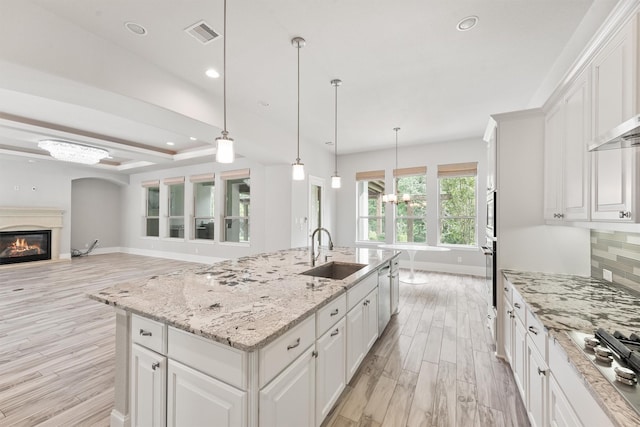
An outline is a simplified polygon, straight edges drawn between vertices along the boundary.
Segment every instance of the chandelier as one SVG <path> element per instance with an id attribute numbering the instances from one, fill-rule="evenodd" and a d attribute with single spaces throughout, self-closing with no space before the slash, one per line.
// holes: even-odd
<path id="1" fill-rule="evenodd" d="M 38 147 L 49 152 L 52 157 L 59 160 L 72 162 L 91 165 L 99 163 L 100 160 L 109 156 L 108 151 L 104 149 L 75 143 L 58 140 L 43 140 L 38 143 Z"/>
<path id="2" fill-rule="evenodd" d="M 389 202 L 394 204 L 403 203 L 409 203 L 411 200 L 410 194 L 403 194 L 400 199 L 395 193 L 389 193 L 382 196 L 383 202 Z M 396 134 L 395 139 L 395 168 L 394 172 L 398 170 L 398 132 L 400 129 L 399 127 L 395 127 L 394 130 Z"/>

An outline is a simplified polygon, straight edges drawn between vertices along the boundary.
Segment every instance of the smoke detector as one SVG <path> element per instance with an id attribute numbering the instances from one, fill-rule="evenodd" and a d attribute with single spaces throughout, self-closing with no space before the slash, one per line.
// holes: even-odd
<path id="1" fill-rule="evenodd" d="M 221 36 L 218 32 L 217 32 L 208 24 L 203 20 L 202 20 L 184 29 L 184 31 L 188 34 L 193 37 L 201 43 L 206 45 Z"/>

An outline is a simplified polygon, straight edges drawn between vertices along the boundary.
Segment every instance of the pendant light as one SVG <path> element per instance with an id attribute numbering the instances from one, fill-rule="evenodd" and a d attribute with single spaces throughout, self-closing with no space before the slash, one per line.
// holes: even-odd
<path id="1" fill-rule="evenodd" d="M 226 43 L 227 37 L 226 24 L 227 16 L 226 9 L 227 1 L 224 0 L 224 10 L 223 14 L 224 18 L 223 29 L 223 124 L 224 128 L 220 137 L 216 138 L 216 161 L 220 163 L 233 163 L 235 158 L 234 149 L 234 140 L 228 136 L 226 113 Z"/>
<path id="2" fill-rule="evenodd" d="M 300 49 L 305 46 L 306 42 L 302 37 L 294 37 L 291 41 L 292 45 L 297 49 L 297 153 L 296 162 L 292 166 L 292 179 L 296 181 L 300 181 L 305 179 L 304 164 L 300 160 Z"/>
<path id="3" fill-rule="evenodd" d="M 383 195 L 383 202 L 388 202 L 396 204 L 402 202 L 406 203 L 410 202 L 410 194 L 403 194 L 401 201 L 395 193 L 390 193 Z M 398 126 L 393 129 L 395 132 L 395 163 L 394 176 L 398 169 L 398 132 L 400 129 Z"/>
<path id="4" fill-rule="evenodd" d="M 337 168 L 338 154 L 337 123 L 337 118 L 338 114 L 337 111 L 338 105 L 337 100 L 338 88 L 343 82 L 339 79 L 335 79 L 330 82 L 335 88 L 335 101 L 334 134 L 335 163 L 334 174 L 331 179 L 331 188 L 341 188 L 341 178 L 338 174 L 338 166 Z"/>

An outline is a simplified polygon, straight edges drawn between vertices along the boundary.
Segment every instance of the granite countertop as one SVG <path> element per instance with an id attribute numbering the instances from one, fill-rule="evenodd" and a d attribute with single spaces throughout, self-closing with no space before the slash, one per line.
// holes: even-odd
<path id="1" fill-rule="evenodd" d="M 398 252 L 378 249 L 352 248 L 335 248 L 331 251 L 321 251 L 317 266 L 321 264 L 325 254 L 330 255 L 330 260 L 368 265 L 341 281 L 299 274 L 311 268 L 309 248 L 297 248 L 220 262 L 209 266 L 197 265 L 168 274 L 153 276 L 145 281 L 120 284 L 89 295 L 92 299 L 108 304 L 245 351 L 252 351 L 263 347 L 312 314 L 374 271 L 386 261 L 392 258 Z"/>
<path id="2" fill-rule="evenodd" d="M 503 270 L 503 274 L 515 287 L 536 316 L 549 332 L 550 336 L 560 344 L 567 355 L 570 362 L 582 376 L 592 393 L 612 420 L 621 426 L 640 426 L 640 416 L 623 398 L 577 347 L 567 333 L 574 330 L 592 334 L 598 328 L 603 328 L 611 332 L 617 330 L 627 335 L 640 332 L 640 295 L 626 287 L 594 278 L 568 275 Z"/>

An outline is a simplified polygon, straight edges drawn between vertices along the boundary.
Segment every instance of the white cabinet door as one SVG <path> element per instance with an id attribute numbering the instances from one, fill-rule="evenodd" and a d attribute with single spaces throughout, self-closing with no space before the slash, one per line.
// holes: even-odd
<path id="1" fill-rule="evenodd" d="M 503 335 L 504 351 L 507 362 L 511 365 L 513 364 L 514 328 L 515 316 L 513 312 L 513 309 L 506 297 L 502 300 L 504 301 L 503 318 L 502 316 L 503 328 Z"/>
<path id="2" fill-rule="evenodd" d="M 515 381 L 521 396 L 523 396 L 523 401 L 526 402 L 525 387 L 527 363 L 526 335 L 526 331 L 522 322 L 516 317 L 513 324 L 514 328 L 513 337 L 514 337 L 512 357 L 513 359 L 512 367 Z"/>
<path id="3" fill-rule="evenodd" d="M 391 282 L 391 315 L 398 313 L 399 299 L 399 262 L 397 258 L 391 261 L 392 265 L 390 278 Z"/>
<path id="4" fill-rule="evenodd" d="M 145 348 L 137 344 L 132 344 L 131 385 L 131 423 L 132 427 L 155 426 L 166 426 L 166 399 L 166 357 Z"/>
<path id="5" fill-rule="evenodd" d="M 589 199 L 590 177 L 590 154 L 587 150 L 588 143 L 592 140 L 591 133 L 591 119 L 590 74 L 588 70 L 581 74 L 568 91 L 564 98 L 564 131 L 562 163 L 562 182 L 563 220 L 588 220 L 590 211 Z"/>
<path id="6" fill-rule="evenodd" d="M 314 348 L 312 346 L 260 391 L 259 402 L 259 426 L 310 426 L 315 425 L 315 365 Z"/>
<path id="7" fill-rule="evenodd" d="M 320 338 L 316 343 L 318 356 L 316 362 L 316 426 L 320 426 L 346 386 L 346 321 L 344 317 Z"/>
<path id="8" fill-rule="evenodd" d="M 543 201 L 544 209 L 544 220 L 550 220 L 561 221 L 563 212 L 562 199 L 562 148 L 564 141 L 563 131 L 564 121 L 564 117 L 563 102 L 560 102 L 548 112 L 545 118 L 544 168 L 544 197 Z"/>
<path id="9" fill-rule="evenodd" d="M 635 222 L 639 216 L 635 208 L 635 196 L 634 192 L 635 180 L 636 156 L 635 149 L 620 149 L 592 152 L 592 206 L 591 219 L 596 220 Z"/>
<path id="10" fill-rule="evenodd" d="M 581 425 L 573 409 L 567 400 L 562 390 L 558 384 L 554 376 L 550 374 L 549 381 L 549 425 L 552 427 L 580 427 Z"/>
<path id="11" fill-rule="evenodd" d="M 366 355 L 378 338 L 378 329 L 379 325 L 378 318 L 378 289 L 376 288 L 366 296 L 364 300 L 365 314 L 365 343 L 364 354 Z"/>
<path id="12" fill-rule="evenodd" d="M 547 376 L 549 371 L 547 365 L 535 346 L 534 342 L 527 335 L 526 342 L 528 373 L 525 386 L 526 392 L 527 411 L 532 427 L 541 427 L 545 426 L 547 402 Z"/>
<path id="13" fill-rule="evenodd" d="M 167 423 L 169 427 L 192 426 L 214 426 L 219 427 L 246 426 L 247 401 L 246 392 L 242 391 L 173 360 L 168 360 Z"/>
<path id="14" fill-rule="evenodd" d="M 347 382 L 351 380 L 357 369 L 364 358 L 365 352 L 365 313 L 363 301 L 351 309 L 347 314 L 346 318 L 347 340 L 347 352 L 346 356 L 347 370 Z"/>

